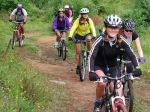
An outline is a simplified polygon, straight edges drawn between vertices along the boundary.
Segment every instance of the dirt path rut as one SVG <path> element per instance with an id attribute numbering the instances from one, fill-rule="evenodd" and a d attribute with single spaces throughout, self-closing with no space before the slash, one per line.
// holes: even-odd
<path id="1" fill-rule="evenodd" d="M 61 82 L 59 83 L 65 84 L 66 87 L 68 91 L 68 93 L 71 93 L 71 108 L 68 108 L 66 112 L 91 112 L 93 108 L 93 104 L 95 93 L 95 85 L 93 82 L 89 82 L 87 77 L 87 80 L 83 82 L 80 82 L 79 77 L 76 73 L 75 75 L 75 64 L 73 60 L 67 59 L 66 61 L 62 61 L 62 59 L 58 58 L 56 50 L 52 47 L 55 40 L 55 38 L 54 36 L 48 37 L 50 36 L 44 36 L 46 37 L 42 37 L 35 42 L 34 44 L 35 44 L 38 46 L 39 50 L 36 54 L 32 54 L 32 56 L 25 48 L 21 48 L 24 50 L 21 55 L 25 58 L 28 64 L 40 72 L 47 74 L 53 77 L 53 78 L 52 82 L 57 83 Z"/>

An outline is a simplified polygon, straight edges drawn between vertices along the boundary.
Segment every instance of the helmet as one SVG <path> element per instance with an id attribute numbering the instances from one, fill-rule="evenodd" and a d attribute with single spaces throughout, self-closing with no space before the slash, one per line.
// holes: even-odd
<path id="1" fill-rule="evenodd" d="M 69 5 L 65 5 L 64 9 L 65 7 L 66 9 L 69 8 Z"/>
<path id="2" fill-rule="evenodd" d="M 61 8 L 57 11 L 60 12 L 64 12 L 64 10 L 65 9 Z"/>
<path id="3" fill-rule="evenodd" d="M 122 21 L 120 17 L 116 15 L 110 15 L 106 17 L 104 21 L 105 26 L 108 27 L 106 26 L 115 27 L 121 28 L 122 26 Z"/>
<path id="4" fill-rule="evenodd" d="M 123 22 L 123 28 L 127 30 L 134 30 L 135 24 L 132 20 L 128 19 L 125 19 Z"/>
<path id="5" fill-rule="evenodd" d="M 80 10 L 80 14 L 84 14 L 89 13 L 89 9 L 87 8 L 83 8 Z"/>
<path id="6" fill-rule="evenodd" d="M 18 3 L 16 7 L 18 8 L 16 9 L 22 9 L 23 7 L 23 5 L 19 3 Z"/>

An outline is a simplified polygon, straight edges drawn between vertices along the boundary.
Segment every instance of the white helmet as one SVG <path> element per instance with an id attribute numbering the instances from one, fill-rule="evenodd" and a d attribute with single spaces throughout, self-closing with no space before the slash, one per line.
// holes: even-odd
<path id="1" fill-rule="evenodd" d="M 65 5 L 64 9 L 65 8 L 68 9 L 69 7 L 69 5 Z"/>
<path id="2" fill-rule="evenodd" d="M 58 12 L 64 12 L 64 10 L 65 9 L 62 8 L 58 9 Z"/>
<path id="3" fill-rule="evenodd" d="M 110 15 L 106 17 L 104 21 L 105 26 L 108 27 L 106 26 L 115 27 L 121 28 L 122 26 L 122 21 L 120 17 L 116 15 Z"/>
<path id="4" fill-rule="evenodd" d="M 89 13 L 89 9 L 87 8 L 83 8 L 80 10 L 80 14 L 84 14 Z"/>

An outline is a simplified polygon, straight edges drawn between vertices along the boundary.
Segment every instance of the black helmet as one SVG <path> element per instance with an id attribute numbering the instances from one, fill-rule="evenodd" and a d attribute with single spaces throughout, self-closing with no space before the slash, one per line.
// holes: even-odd
<path id="1" fill-rule="evenodd" d="M 107 27 L 111 26 L 109 27 L 116 27 L 121 28 L 122 26 L 122 21 L 120 17 L 116 15 L 110 15 L 106 17 L 104 21 L 105 26 Z"/>
<path id="2" fill-rule="evenodd" d="M 135 27 L 135 23 L 131 20 L 129 19 L 125 19 L 123 22 L 123 27 L 125 30 L 129 30 L 133 31 Z"/>

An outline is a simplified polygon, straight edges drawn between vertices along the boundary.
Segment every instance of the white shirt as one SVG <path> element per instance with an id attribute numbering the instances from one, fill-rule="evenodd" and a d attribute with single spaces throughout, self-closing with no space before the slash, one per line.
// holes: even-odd
<path id="1" fill-rule="evenodd" d="M 11 14 L 11 16 L 12 16 L 16 15 L 17 9 L 17 8 L 13 10 Z M 24 16 L 27 16 L 28 15 L 26 10 L 23 8 L 22 9 L 22 14 L 23 12 Z"/>

